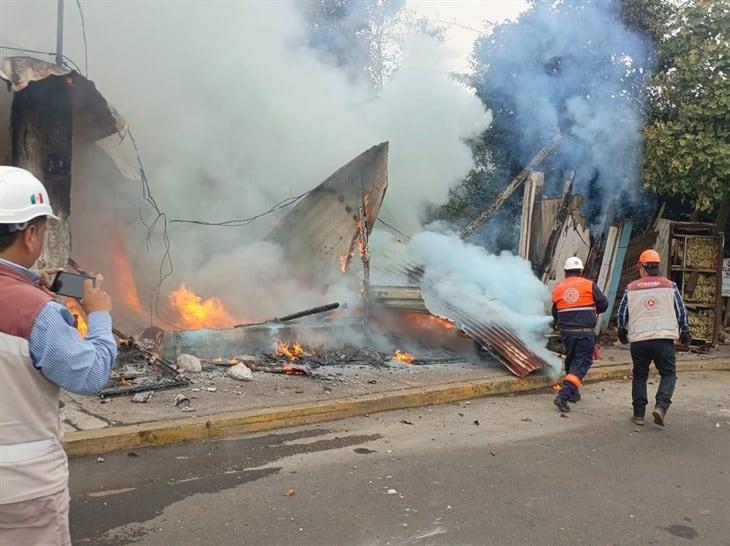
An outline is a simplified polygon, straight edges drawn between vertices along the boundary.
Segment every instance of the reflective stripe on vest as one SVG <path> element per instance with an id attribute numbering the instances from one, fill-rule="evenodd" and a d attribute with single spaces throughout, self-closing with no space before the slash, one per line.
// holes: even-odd
<path id="1" fill-rule="evenodd" d="M 49 438 L 49 439 L 19 444 L 0 445 L 0 464 L 13 463 L 24 461 L 50 454 L 54 452 L 63 449 L 56 438 Z"/>
<path id="2" fill-rule="evenodd" d="M 558 311 L 577 310 L 595 310 L 595 300 L 593 290 L 593 281 L 580 277 L 568 277 L 559 283 L 553 290 L 553 301 Z"/>
<path id="3" fill-rule="evenodd" d="M 588 306 L 584 307 L 572 307 L 568 308 L 558 309 L 558 313 L 560 313 L 568 311 L 579 311 L 586 310 L 593 311 L 595 310 L 595 306 Z"/>

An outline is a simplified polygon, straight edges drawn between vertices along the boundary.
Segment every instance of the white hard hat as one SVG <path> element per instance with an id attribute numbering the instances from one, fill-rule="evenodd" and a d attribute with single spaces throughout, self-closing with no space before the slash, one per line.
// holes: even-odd
<path id="1" fill-rule="evenodd" d="M 27 223 L 38 217 L 48 217 L 54 219 L 58 219 L 53 213 L 47 191 L 42 182 L 37 179 L 33 174 L 26 170 L 10 166 L 0 166 L 0 224 L 10 225 L 12 230 L 23 230 L 27 227 Z"/>
<path id="2" fill-rule="evenodd" d="M 582 260 L 577 257 L 571 257 L 566 260 L 564 270 L 568 271 L 577 270 L 583 270 L 584 266 Z"/>

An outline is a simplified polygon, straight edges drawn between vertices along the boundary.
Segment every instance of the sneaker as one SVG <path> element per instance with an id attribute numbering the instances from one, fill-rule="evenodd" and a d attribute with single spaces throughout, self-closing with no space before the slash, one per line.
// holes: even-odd
<path id="1" fill-rule="evenodd" d="M 639 426 L 644 426 L 645 424 L 644 417 L 642 416 L 634 416 L 630 419 L 634 422 L 633 423 Z"/>
<path id="2" fill-rule="evenodd" d="M 572 403 L 576 403 L 580 401 L 581 400 L 581 396 L 580 392 L 576 392 L 575 394 L 571 395 L 571 396 L 568 401 Z"/>
<path id="3" fill-rule="evenodd" d="M 568 405 L 567 401 L 561 399 L 559 396 L 555 398 L 553 402 L 560 411 L 560 412 L 564 413 L 568 413 L 570 412 L 570 408 Z"/>
<path id="4" fill-rule="evenodd" d="M 665 420 L 666 410 L 662 409 L 663 408 L 656 407 L 652 413 L 654 421 L 657 425 L 661 426 L 665 426 Z"/>

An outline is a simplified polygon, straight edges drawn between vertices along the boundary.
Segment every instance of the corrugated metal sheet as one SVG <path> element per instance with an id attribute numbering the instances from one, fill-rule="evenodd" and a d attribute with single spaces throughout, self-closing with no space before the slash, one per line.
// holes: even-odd
<path id="1" fill-rule="evenodd" d="M 447 319 L 454 323 L 494 356 L 512 373 L 519 377 L 523 377 L 534 371 L 548 367 L 548 363 L 532 351 L 520 337 L 518 333 L 508 326 L 495 320 L 500 315 L 495 311 L 485 307 L 483 316 L 475 317 L 463 309 L 458 308 L 458 302 L 451 303 L 429 300 L 429 310 L 434 314 Z"/>
<path id="2" fill-rule="evenodd" d="M 365 195 L 368 232 L 371 232 L 380 209 L 388 184 L 387 160 L 388 156 L 388 143 L 384 142 L 369 149 L 339 169 L 314 189 L 286 215 L 268 235 L 267 239 L 276 242 L 283 248 L 285 257 L 298 275 L 316 279 L 322 272 L 340 267 L 340 260 L 353 250 L 353 242 L 357 236 L 356 226 L 361 186 Z"/>
<path id="3" fill-rule="evenodd" d="M 519 377 L 523 377 L 534 371 L 548 367 L 547 362 L 533 352 L 513 329 L 495 320 L 499 315 L 496 311 L 485 307 L 484 312 L 480 317 L 475 317 L 465 310 L 459 308 L 458 303 L 450 303 L 431 298 L 427 307 L 419 288 L 411 286 L 376 286 L 371 288 L 372 304 L 387 309 L 427 313 L 446 319 L 454 323 L 505 366 L 510 372 Z"/>

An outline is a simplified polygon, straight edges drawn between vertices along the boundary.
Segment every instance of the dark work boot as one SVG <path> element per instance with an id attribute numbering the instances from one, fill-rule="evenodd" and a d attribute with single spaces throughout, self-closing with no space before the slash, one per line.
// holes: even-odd
<path id="1" fill-rule="evenodd" d="M 553 402 L 560 411 L 560 412 L 564 413 L 568 413 L 570 412 L 570 408 L 566 400 L 564 400 L 559 396 L 555 398 Z"/>
<path id="2" fill-rule="evenodd" d="M 666 410 L 662 409 L 663 408 L 656 407 L 652 413 L 654 420 L 655 423 L 661 426 L 665 426 L 665 420 Z"/>
<path id="3" fill-rule="evenodd" d="M 576 403 L 581 400 L 581 396 L 580 392 L 576 391 L 575 394 L 571 395 L 569 399 L 569 402 L 574 403 Z"/>

